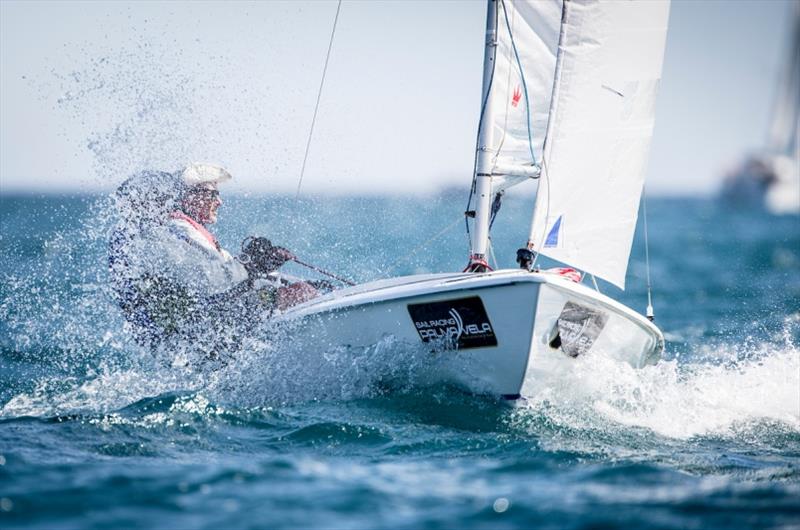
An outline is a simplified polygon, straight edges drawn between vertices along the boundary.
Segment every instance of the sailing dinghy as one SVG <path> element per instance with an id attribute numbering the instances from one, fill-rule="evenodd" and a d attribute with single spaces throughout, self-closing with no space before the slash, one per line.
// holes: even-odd
<path id="1" fill-rule="evenodd" d="M 663 334 L 649 319 L 576 280 L 578 272 L 565 275 L 537 269 L 538 255 L 544 255 L 623 288 L 638 212 L 653 127 L 655 95 L 661 73 L 669 9 L 667 1 L 538 0 L 534 1 L 488 0 L 481 113 L 472 188 L 470 219 L 474 216 L 469 263 L 465 272 L 416 275 L 380 280 L 339 290 L 288 310 L 276 319 L 301 328 L 296 338 L 302 348 L 368 347 L 386 339 L 427 347 L 452 359 L 431 377 L 437 382 L 456 385 L 470 392 L 516 398 L 526 395 L 540 370 L 588 355 L 608 355 L 637 367 L 655 363 L 664 349 Z M 517 256 L 522 268 L 492 271 L 487 262 L 490 225 L 505 189 L 533 178 L 539 184 L 529 239 Z"/>

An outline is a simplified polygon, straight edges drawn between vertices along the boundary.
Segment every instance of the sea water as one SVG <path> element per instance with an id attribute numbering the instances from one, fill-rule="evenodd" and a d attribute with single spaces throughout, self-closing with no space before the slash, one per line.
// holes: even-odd
<path id="1" fill-rule="evenodd" d="M 465 395 L 455 388 L 425 385 L 419 374 L 434 368 L 426 350 L 388 340 L 361 351 L 295 351 L 291 331 L 260 330 L 228 366 L 215 370 L 168 368 L 134 343 L 108 286 L 106 241 L 114 219 L 107 196 L 36 197 L 2 195 L 0 205 L 0 528 L 753 528 L 798 528 L 800 517 L 800 220 L 728 208 L 706 199 L 650 199 L 648 218 L 653 306 L 668 343 L 662 362 L 639 371 L 596 354 L 565 360 L 567 369 L 537 384 L 535 393 L 515 408 L 489 397 Z M 467 239 L 462 221 L 465 193 L 413 197 L 227 197 L 215 229 L 224 246 L 235 252 L 244 236 L 265 235 L 307 261 L 359 282 L 406 274 L 460 270 L 467 263 Z M 493 230 L 493 248 L 499 267 L 512 267 L 515 251 L 525 240 L 532 198 L 514 195 L 506 200 Z M 643 313 L 647 302 L 644 245 L 639 227 L 624 292 L 602 282 L 601 290 Z M 285 266 L 291 274 L 315 277 L 295 264 Z"/>

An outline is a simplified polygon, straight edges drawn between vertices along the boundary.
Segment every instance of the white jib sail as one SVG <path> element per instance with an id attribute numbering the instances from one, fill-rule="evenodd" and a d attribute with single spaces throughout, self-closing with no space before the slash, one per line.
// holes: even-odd
<path id="1" fill-rule="evenodd" d="M 497 48 L 489 102 L 493 129 L 491 150 L 495 153 L 491 170 L 493 176 L 492 187 L 495 192 L 538 175 L 550 107 L 562 10 L 562 0 L 515 1 L 498 1 L 496 29 Z"/>
<path id="2" fill-rule="evenodd" d="M 602 278 L 623 288 L 643 185 L 654 121 L 655 96 L 661 74 L 670 2 L 653 0 L 629 1 L 565 0 L 563 8 L 555 78 L 542 171 L 531 230 L 530 243 L 536 251 Z"/>

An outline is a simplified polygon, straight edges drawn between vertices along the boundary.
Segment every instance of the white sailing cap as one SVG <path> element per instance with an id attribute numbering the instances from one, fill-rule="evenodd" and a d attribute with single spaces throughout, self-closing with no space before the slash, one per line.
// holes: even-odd
<path id="1" fill-rule="evenodd" d="M 184 169 L 181 175 L 181 179 L 185 185 L 191 187 L 206 184 L 211 184 L 215 185 L 232 179 L 231 174 L 222 167 L 210 164 L 191 164 Z"/>

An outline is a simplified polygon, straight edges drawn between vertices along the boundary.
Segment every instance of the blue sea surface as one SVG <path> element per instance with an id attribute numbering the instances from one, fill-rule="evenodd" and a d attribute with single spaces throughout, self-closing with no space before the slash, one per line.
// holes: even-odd
<path id="1" fill-rule="evenodd" d="M 537 393 L 515 408 L 493 398 L 467 395 L 454 388 L 424 386 L 417 375 L 427 367 L 418 352 L 388 341 L 358 354 L 346 350 L 293 353 L 290 333 L 262 336 L 220 371 L 166 368 L 134 343 L 108 286 L 106 242 L 115 218 L 108 196 L 44 197 L 1 195 L 0 206 L 0 528 L 588 528 L 739 529 L 800 528 L 800 219 L 730 208 L 707 199 L 652 198 L 647 205 L 655 319 L 668 340 L 663 361 L 641 371 L 591 354 L 574 360 L 573 368 L 537 385 Z M 360 282 L 405 274 L 462 270 L 469 251 L 462 219 L 465 193 L 412 197 L 321 197 L 309 198 L 226 196 L 215 231 L 233 253 L 247 235 L 266 235 L 307 261 Z M 515 250 L 525 242 L 533 200 L 520 195 L 507 198 L 493 229 L 493 247 L 500 267 L 514 267 Z M 637 231 L 625 292 L 601 282 L 602 291 L 643 313 L 647 301 L 642 230 Z M 289 264 L 288 272 L 311 278 L 314 273 Z"/>

